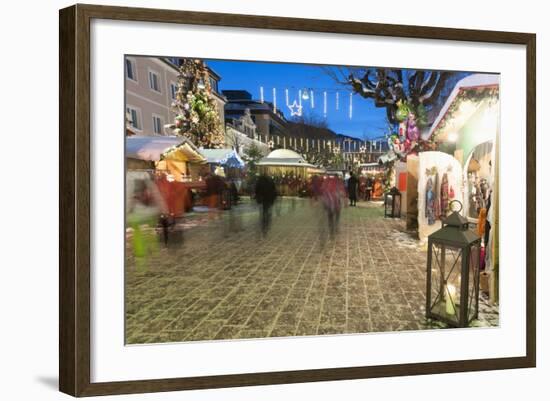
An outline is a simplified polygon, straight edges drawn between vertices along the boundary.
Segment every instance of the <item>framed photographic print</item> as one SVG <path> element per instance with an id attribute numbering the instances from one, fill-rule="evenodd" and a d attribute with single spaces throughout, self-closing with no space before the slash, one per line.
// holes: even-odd
<path id="1" fill-rule="evenodd" d="M 74 396 L 84 396 L 533 367 L 536 359 L 535 270 L 535 112 L 535 34 L 83 5 L 60 10 L 60 390 Z"/>

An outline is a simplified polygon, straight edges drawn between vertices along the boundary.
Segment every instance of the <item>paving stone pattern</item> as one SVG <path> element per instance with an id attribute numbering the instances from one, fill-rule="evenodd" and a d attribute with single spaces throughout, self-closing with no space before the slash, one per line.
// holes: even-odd
<path id="1" fill-rule="evenodd" d="M 265 238 L 259 233 L 258 210 L 246 201 L 231 212 L 226 211 L 196 219 L 202 223 L 185 229 L 185 243 L 175 248 L 163 248 L 149 259 L 146 268 L 136 268 L 131 252 L 127 252 L 125 283 L 126 343 L 131 344 L 210 340 L 360 333 L 445 328 L 445 324 L 425 319 L 425 286 L 426 252 L 405 232 L 404 221 L 397 219 L 385 219 L 380 203 L 363 203 L 343 209 L 337 236 L 331 238 L 326 230 L 324 211 L 307 199 L 283 200 L 274 209 L 272 227 Z M 480 316 L 473 326 L 498 326 L 498 308 L 490 305 L 483 296 L 480 302 Z"/>

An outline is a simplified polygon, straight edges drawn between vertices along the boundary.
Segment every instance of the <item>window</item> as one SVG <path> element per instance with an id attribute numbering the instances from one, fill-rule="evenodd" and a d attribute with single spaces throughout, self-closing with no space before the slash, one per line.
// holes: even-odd
<path id="1" fill-rule="evenodd" d="M 211 77 L 209 79 L 211 88 L 213 92 L 219 93 L 218 92 L 218 81 Z"/>
<path id="2" fill-rule="evenodd" d="M 170 83 L 170 89 L 171 99 L 174 100 L 176 99 L 177 87 L 177 86 L 174 82 Z"/>
<path id="3" fill-rule="evenodd" d="M 137 81 L 137 79 L 135 61 L 127 58 L 126 57 L 125 62 L 126 74 L 127 78 L 133 80 L 133 81 Z"/>
<path id="4" fill-rule="evenodd" d="M 154 115 L 152 116 L 153 126 L 153 130 L 154 134 L 161 135 L 163 131 L 162 129 L 163 127 L 162 119 L 160 116 Z"/>
<path id="5" fill-rule="evenodd" d="M 129 118 L 129 122 L 132 127 L 138 130 L 141 130 L 141 119 L 140 112 L 136 109 L 132 107 L 127 107 L 127 113 Z"/>
<path id="6" fill-rule="evenodd" d="M 149 84 L 151 89 L 157 92 L 161 92 L 160 85 L 160 79 L 159 74 L 153 71 L 149 71 Z"/>

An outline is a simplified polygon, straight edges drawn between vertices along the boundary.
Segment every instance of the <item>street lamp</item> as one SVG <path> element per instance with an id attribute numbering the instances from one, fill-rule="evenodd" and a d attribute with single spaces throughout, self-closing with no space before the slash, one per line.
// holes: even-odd
<path id="1" fill-rule="evenodd" d="M 456 202 L 460 203 L 460 209 L 450 214 L 442 223 L 442 228 L 428 236 L 427 274 L 426 317 L 436 319 L 455 327 L 467 327 L 472 320 L 476 319 L 478 315 L 481 237 L 468 227 L 468 220 L 459 214 L 462 209 L 462 205 L 459 201 L 455 200 L 449 204 Z"/>
<path id="2" fill-rule="evenodd" d="M 271 138 L 268 142 L 268 145 L 270 149 L 273 149 L 274 145 L 274 143 L 272 139 Z"/>

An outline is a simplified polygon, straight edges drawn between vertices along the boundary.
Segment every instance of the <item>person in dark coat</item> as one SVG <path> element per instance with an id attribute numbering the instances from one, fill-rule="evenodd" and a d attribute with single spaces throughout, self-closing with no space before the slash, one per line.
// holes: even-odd
<path id="1" fill-rule="evenodd" d="M 265 237 L 269 229 L 271 222 L 271 210 L 277 196 L 277 193 L 274 181 L 270 176 L 262 175 L 257 178 L 255 189 L 255 194 L 256 202 L 261 206 L 260 215 L 262 233 Z"/>
<path id="2" fill-rule="evenodd" d="M 366 183 L 365 201 L 370 201 L 373 188 L 373 181 L 372 177 L 368 177 Z"/>
<path id="3" fill-rule="evenodd" d="M 238 190 L 236 185 L 234 181 L 231 181 L 230 186 L 229 184 L 229 189 L 231 197 L 231 201 L 233 205 L 237 205 L 237 204 L 239 200 Z"/>
<path id="4" fill-rule="evenodd" d="M 221 204 L 222 193 L 223 193 L 225 187 L 225 183 L 222 177 L 214 174 L 210 174 L 205 180 L 206 186 L 206 194 L 208 198 L 208 204 L 210 208 L 215 209 L 219 208 Z"/>
<path id="5" fill-rule="evenodd" d="M 348 180 L 348 195 L 350 202 L 350 206 L 356 206 L 358 187 L 359 182 L 357 178 L 352 171 L 351 173 L 350 171 L 350 176 Z"/>

